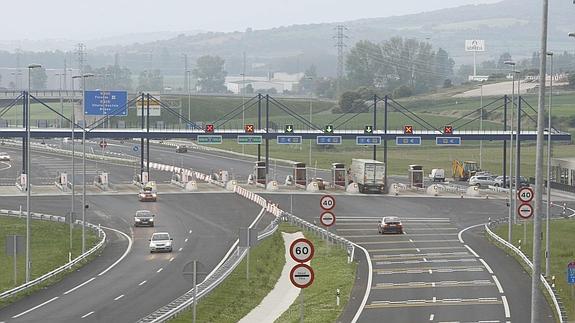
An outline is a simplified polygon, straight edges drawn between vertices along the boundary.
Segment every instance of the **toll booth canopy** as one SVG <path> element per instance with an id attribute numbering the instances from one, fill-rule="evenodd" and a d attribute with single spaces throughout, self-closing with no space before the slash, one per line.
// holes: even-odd
<path id="1" fill-rule="evenodd" d="M 266 178 L 266 162 L 264 161 L 257 161 L 255 164 L 254 170 L 255 170 L 256 183 L 265 185 L 267 183 Z"/>
<path id="2" fill-rule="evenodd" d="M 297 162 L 293 164 L 293 175 L 295 182 L 296 185 L 300 185 L 305 186 L 307 185 L 306 163 Z"/>
<path id="3" fill-rule="evenodd" d="M 419 165 L 409 165 L 409 175 L 410 183 L 412 187 L 417 187 L 422 188 L 424 187 L 423 178 L 423 166 Z"/>
<path id="4" fill-rule="evenodd" d="M 346 187 L 346 173 L 345 164 L 341 163 L 333 163 L 332 166 L 332 182 L 333 182 L 335 186 Z"/>

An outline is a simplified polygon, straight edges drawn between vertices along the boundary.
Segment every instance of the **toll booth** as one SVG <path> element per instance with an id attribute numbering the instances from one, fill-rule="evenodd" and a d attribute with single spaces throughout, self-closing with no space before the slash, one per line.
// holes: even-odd
<path id="1" fill-rule="evenodd" d="M 347 186 L 346 179 L 346 169 L 344 164 L 342 163 L 332 163 L 332 181 L 336 187 L 342 188 L 346 189 L 344 188 Z"/>
<path id="2" fill-rule="evenodd" d="M 424 178 L 423 170 L 423 166 L 419 165 L 409 165 L 409 178 L 411 187 L 415 187 L 422 188 L 424 187 L 423 177 Z"/>
<path id="3" fill-rule="evenodd" d="M 293 164 L 293 177 L 295 181 L 295 185 L 298 186 L 305 188 L 307 184 L 307 174 L 306 163 L 297 162 Z"/>
<path id="4" fill-rule="evenodd" d="M 266 185 L 267 181 L 266 178 L 266 162 L 264 161 L 258 161 L 256 162 L 255 163 L 254 172 L 256 181 L 256 185 L 259 184 Z"/>

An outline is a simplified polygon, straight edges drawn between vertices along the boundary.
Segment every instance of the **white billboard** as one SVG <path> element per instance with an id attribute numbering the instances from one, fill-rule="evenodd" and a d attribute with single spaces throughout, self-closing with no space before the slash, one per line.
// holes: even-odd
<path id="1" fill-rule="evenodd" d="M 160 116 L 161 114 L 161 107 L 160 98 L 159 96 L 155 96 L 150 98 L 150 116 Z M 137 116 L 142 116 L 142 100 L 141 95 L 136 101 Z M 147 98 L 144 98 L 144 115 L 147 115 Z"/>
<path id="2" fill-rule="evenodd" d="M 485 51 L 485 40 L 466 40 L 465 43 L 465 51 L 477 52 L 481 52 Z"/>

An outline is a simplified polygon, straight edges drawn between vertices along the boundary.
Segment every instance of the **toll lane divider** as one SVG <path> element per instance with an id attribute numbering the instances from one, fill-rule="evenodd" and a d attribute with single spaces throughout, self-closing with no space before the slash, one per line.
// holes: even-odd
<path id="1" fill-rule="evenodd" d="M 508 219 L 502 219 L 499 221 L 492 221 L 486 224 L 485 225 L 485 229 L 489 236 L 501 244 L 506 248 L 510 250 L 514 253 L 533 271 L 533 264 L 529 258 L 520 250 L 512 244 L 500 237 L 491 230 L 491 227 L 494 226 L 500 222 L 506 222 Z M 561 303 L 560 298 L 543 275 L 540 275 L 540 280 L 552 300 L 553 304 L 553 309 L 559 319 L 559 323 L 563 323 L 567 322 L 567 314 L 562 302 Z"/>
<path id="2" fill-rule="evenodd" d="M 77 264 L 104 247 L 106 239 L 106 234 L 99 226 L 86 222 L 86 227 L 96 231 L 101 239 L 100 240 L 97 245 L 71 261 L 35 279 L 7 291 L 0 293 L 0 300 L 8 298 L 26 290 L 70 269 Z M 66 223 L 66 218 L 61 216 L 51 215 L 32 212 L 30 214 L 31 219 L 42 220 Z M 19 211 L 1 209 L 0 214 L 15 217 L 24 217 L 28 213 Z M 76 224 L 82 224 L 82 220 L 76 220 Z"/>

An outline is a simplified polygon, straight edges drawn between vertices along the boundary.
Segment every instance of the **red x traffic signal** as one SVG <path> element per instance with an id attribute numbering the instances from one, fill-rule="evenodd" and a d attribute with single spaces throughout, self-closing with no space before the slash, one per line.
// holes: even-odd
<path id="1" fill-rule="evenodd" d="M 214 125 L 212 124 L 207 124 L 205 127 L 205 132 L 208 133 L 213 133 L 214 131 Z"/>
<path id="2" fill-rule="evenodd" d="M 403 130 L 404 130 L 404 134 L 413 134 L 413 131 L 414 129 L 412 125 L 404 125 Z"/>
<path id="3" fill-rule="evenodd" d="M 453 134 L 453 126 L 451 125 L 446 125 L 444 128 L 444 134 Z"/>
<path id="4" fill-rule="evenodd" d="M 248 133 L 253 133 L 254 131 L 254 125 L 252 124 L 246 124 L 244 127 L 245 132 Z"/>

